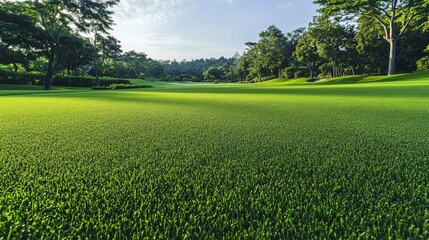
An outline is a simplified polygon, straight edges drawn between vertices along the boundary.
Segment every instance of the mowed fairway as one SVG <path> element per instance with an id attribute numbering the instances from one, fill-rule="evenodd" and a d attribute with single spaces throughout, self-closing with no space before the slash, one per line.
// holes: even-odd
<path id="1" fill-rule="evenodd" d="M 188 85 L 149 89 L 106 91 L 78 90 L 46 92 L 22 90 L 0 89 L 0 123 L 0 239 L 57 238 L 132 238 L 247 239 L 282 239 L 351 238 L 375 239 L 394 238 L 427 239 L 429 235 L 429 77 L 405 81 L 350 84 L 302 85 L 263 84 L 243 85 Z"/>

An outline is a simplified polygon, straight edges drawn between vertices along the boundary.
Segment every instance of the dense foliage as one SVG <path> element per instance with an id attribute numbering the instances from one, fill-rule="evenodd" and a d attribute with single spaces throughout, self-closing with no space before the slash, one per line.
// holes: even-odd
<path id="1" fill-rule="evenodd" d="M 319 238 L 334 239 L 427 239 L 429 235 L 429 149 L 429 127 L 427 123 L 429 82 L 427 74 L 409 77 L 397 76 L 388 79 L 379 77 L 367 78 L 368 81 L 395 81 L 383 83 L 337 84 L 301 82 L 294 86 L 280 82 L 249 85 L 210 85 L 188 84 L 179 88 L 173 83 L 162 88 L 113 91 L 68 91 L 29 95 L 30 90 L 1 90 L 0 99 L 0 236 L 19 239 L 86 239 L 138 239 L 151 238 L 176 239 L 180 238 L 199 239 L 315 239 Z M 344 81 L 366 81 L 361 77 L 340 79 Z"/>
<path id="2" fill-rule="evenodd" d="M 17 72 L 40 72 L 45 73 L 43 82 L 47 85 L 54 75 L 82 76 L 89 75 L 96 77 L 105 76 L 120 78 L 153 78 L 170 81 L 260 81 L 278 77 L 294 78 L 299 77 L 334 77 L 358 74 L 382 74 L 398 72 L 408 72 L 427 69 L 427 61 L 428 53 L 423 50 L 429 45 L 428 16 L 428 4 L 427 0 L 411 1 L 388 0 L 368 1 L 349 1 L 339 4 L 329 0 L 316 0 L 321 6 L 319 11 L 321 15 L 314 18 L 307 28 L 301 28 L 289 33 L 283 33 L 276 26 L 271 26 L 265 31 L 260 32 L 260 41 L 246 43 L 247 49 L 242 54 L 236 53 L 234 57 L 172 61 L 153 60 L 143 52 L 130 51 L 123 53 L 119 41 L 108 34 L 113 22 L 109 8 L 117 4 L 117 0 L 105 1 L 87 1 L 82 5 L 78 5 L 73 1 L 57 1 L 45 0 L 32 2 L 0 2 L 0 64 Z M 51 14 L 57 8 L 62 10 Z"/>
<path id="3" fill-rule="evenodd" d="M 44 75 L 40 73 L 32 73 L 28 72 L 24 73 L 20 72 L 14 72 L 2 70 L 0 68 L 0 84 L 11 84 L 34 85 L 43 85 Z M 96 85 L 96 79 L 92 77 L 78 76 L 64 76 L 58 75 L 53 78 L 52 83 L 53 86 L 58 86 L 81 87 L 91 87 Z M 101 86 L 108 86 L 112 84 L 130 84 L 130 80 L 104 77 L 100 79 L 99 84 Z"/>

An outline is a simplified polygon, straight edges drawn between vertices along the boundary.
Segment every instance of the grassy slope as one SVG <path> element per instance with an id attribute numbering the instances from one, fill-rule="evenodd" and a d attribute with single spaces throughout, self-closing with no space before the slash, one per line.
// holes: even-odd
<path id="1" fill-rule="evenodd" d="M 429 78 L 424 75 L 412 75 L 401 79 L 407 81 L 380 82 L 362 78 L 363 84 L 289 84 L 282 81 L 250 85 L 210 85 L 190 84 L 159 88 L 112 91 L 73 91 L 0 97 L 0 224 L 0 236 L 28 237 L 82 235 L 91 237 L 121 234 L 136 237 L 147 236 L 172 237 L 186 235 L 193 239 L 203 237 L 302 238 L 372 237 L 377 238 L 395 237 L 424 238 L 429 237 L 429 195 L 429 126 L 427 122 L 429 111 Z M 18 94 L 28 90 L 0 90 Z"/>
<path id="2" fill-rule="evenodd" d="M 354 76 L 350 76 L 328 79 L 323 79 L 319 81 L 315 82 L 309 82 L 307 78 L 293 79 L 287 79 L 279 78 L 257 84 L 264 85 L 315 85 L 338 84 L 363 83 L 370 83 L 393 82 L 402 82 L 407 83 L 411 82 L 422 81 L 426 82 L 429 77 L 429 72 L 416 72 L 418 73 L 406 74 L 400 74 L 388 76 L 366 76 L 360 75 Z"/>

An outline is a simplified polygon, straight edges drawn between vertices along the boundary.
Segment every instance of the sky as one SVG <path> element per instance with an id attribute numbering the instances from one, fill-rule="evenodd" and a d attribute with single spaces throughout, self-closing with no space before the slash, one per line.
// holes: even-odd
<path id="1" fill-rule="evenodd" d="M 113 36 L 120 40 L 124 51 L 134 50 L 138 52 L 144 52 L 153 59 L 172 60 L 188 60 L 204 58 L 232 57 L 237 52 L 242 53 L 245 48 L 244 43 L 258 41 L 260 32 L 264 31 L 271 25 L 275 25 L 285 33 L 290 32 L 300 27 L 306 27 L 316 14 L 317 6 L 313 4 L 313 0 L 122 0 L 114 9 L 114 15 L 115 25 L 112 32 Z"/>

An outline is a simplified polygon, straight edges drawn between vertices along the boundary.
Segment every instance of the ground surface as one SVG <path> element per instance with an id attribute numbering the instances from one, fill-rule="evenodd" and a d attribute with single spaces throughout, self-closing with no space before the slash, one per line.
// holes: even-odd
<path id="1" fill-rule="evenodd" d="M 386 78 L 376 77 L 369 78 L 353 77 L 310 84 L 302 80 L 285 81 L 278 79 L 266 83 L 241 85 L 215 84 L 155 84 L 157 88 L 107 91 L 94 91 L 87 89 L 58 88 L 48 93 L 26 86 L 0 86 L 0 238 L 76 237 L 131 238 L 153 237 L 164 238 L 251 238 L 302 239 L 325 238 L 397 238 L 428 239 L 429 232 L 429 75 L 425 73 Z"/>

